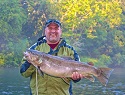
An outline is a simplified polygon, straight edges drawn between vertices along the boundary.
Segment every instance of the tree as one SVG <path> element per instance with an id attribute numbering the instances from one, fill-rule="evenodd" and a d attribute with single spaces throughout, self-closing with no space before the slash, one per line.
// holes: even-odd
<path id="1" fill-rule="evenodd" d="M 5 1 L 0 1 L 0 7 L 1 5 L 0 10 L 1 10 L 0 15 L 0 36 L 1 34 L 0 39 L 0 45 L 1 43 L 0 49 L 4 56 L 1 58 L 6 58 L 8 56 L 6 55 L 13 54 L 13 57 L 16 57 L 17 54 L 14 53 L 14 47 L 13 47 L 17 42 L 18 44 L 20 34 L 22 29 L 22 25 L 24 24 L 26 20 L 26 16 L 25 12 L 21 7 L 18 0 L 9 1 L 7 0 L 3 0 Z M 5 59 L 4 62 L 9 61 L 11 60 L 7 60 Z M 14 59 L 10 59 L 12 60 Z"/>

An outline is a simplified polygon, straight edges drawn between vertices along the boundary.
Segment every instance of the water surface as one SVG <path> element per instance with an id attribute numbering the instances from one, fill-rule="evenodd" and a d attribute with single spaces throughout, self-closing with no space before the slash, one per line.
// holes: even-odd
<path id="1" fill-rule="evenodd" d="M 0 95 L 29 95 L 29 78 L 24 78 L 20 75 L 19 70 L 19 68 L 0 68 Z"/>
<path id="2" fill-rule="evenodd" d="M 111 75 L 108 83 L 107 86 L 103 86 L 96 78 L 96 81 L 93 83 L 88 80 L 85 80 L 85 79 L 81 81 L 76 84 L 72 85 L 74 86 L 73 89 L 74 95 L 125 95 L 125 68 L 116 68 Z"/>
<path id="3" fill-rule="evenodd" d="M 109 82 L 107 86 L 106 87 L 101 84 L 96 78 L 96 81 L 94 83 L 89 81 L 89 80 L 84 79 L 77 83 L 74 83 L 73 86 L 73 92 L 74 94 L 72 95 L 125 95 L 125 68 L 121 69 L 122 68 L 117 68 L 116 70 L 115 68 L 109 80 Z M 29 95 L 30 88 L 29 87 L 29 78 L 24 78 L 20 75 L 19 70 L 19 68 L 0 68 L 0 95 Z"/>

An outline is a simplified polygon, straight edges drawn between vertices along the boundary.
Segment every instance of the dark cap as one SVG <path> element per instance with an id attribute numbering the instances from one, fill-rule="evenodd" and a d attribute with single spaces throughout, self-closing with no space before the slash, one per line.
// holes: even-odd
<path id="1" fill-rule="evenodd" d="M 50 19 L 46 21 L 45 26 L 46 28 L 50 23 L 54 23 L 57 24 L 60 28 L 61 26 L 61 25 L 60 21 L 54 19 Z"/>

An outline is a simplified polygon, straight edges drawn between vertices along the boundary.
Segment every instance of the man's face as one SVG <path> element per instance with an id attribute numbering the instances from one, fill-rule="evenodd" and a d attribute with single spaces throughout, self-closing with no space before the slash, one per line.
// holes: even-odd
<path id="1" fill-rule="evenodd" d="M 49 43 L 50 44 L 59 42 L 62 32 L 61 28 L 56 24 L 54 23 L 50 23 L 45 29 L 45 33 L 47 41 L 47 43 Z"/>

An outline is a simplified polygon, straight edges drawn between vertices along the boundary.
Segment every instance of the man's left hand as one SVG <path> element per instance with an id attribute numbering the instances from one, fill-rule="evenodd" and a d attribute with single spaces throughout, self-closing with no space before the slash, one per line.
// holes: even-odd
<path id="1" fill-rule="evenodd" d="M 84 75 L 80 74 L 77 72 L 73 72 L 72 77 L 73 80 L 78 80 L 84 78 Z M 88 62 L 89 65 L 94 66 L 94 63 L 92 62 Z"/>

